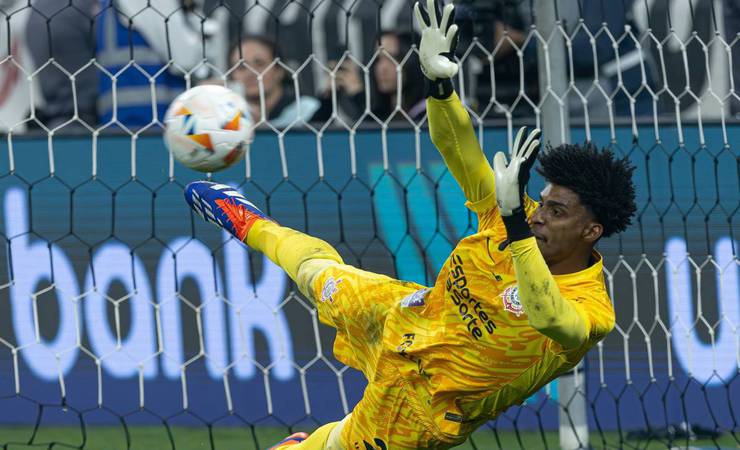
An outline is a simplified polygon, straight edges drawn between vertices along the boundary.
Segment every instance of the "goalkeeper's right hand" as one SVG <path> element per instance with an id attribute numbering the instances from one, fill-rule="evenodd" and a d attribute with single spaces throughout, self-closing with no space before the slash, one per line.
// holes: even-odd
<path id="1" fill-rule="evenodd" d="M 421 39 L 419 51 L 420 65 L 425 76 L 432 82 L 452 78 L 458 72 L 458 64 L 453 61 L 454 52 L 458 39 L 458 27 L 454 23 L 454 4 L 446 5 L 440 15 L 439 6 L 435 0 L 426 0 L 427 8 L 423 9 L 417 1 L 414 6 L 415 14 L 421 30 Z"/>
<path id="2" fill-rule="evenodd" d="M 498 207 L 503 217 L 511 216 L 518 210 L 523 210 L 524 190 L 530 178 L 530 171 L 536 160 L 540 149 L 540 142 L 538 138 L 541 129 L 534 129 L 522 143 L 522 139 L 526 131 L 526 127 L 521 127 L 516 136 L 511 152 L 511 161 L 507 163 L 506 155 L 502 152 L 497 152 L 494 157 L 495 189 Z"/>

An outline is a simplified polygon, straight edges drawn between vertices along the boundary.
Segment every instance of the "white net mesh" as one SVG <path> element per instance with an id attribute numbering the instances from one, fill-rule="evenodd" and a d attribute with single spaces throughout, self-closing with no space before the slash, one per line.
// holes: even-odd
<path id="1" fill-rule="evenodd" d="M 247 96 L 259 131 L 245 161 L 211 178 L 234 186 L 283 224 L 316 235 L 336 246 L 348 264 L 429 285 L 457 240 L 475 230 L 475 217 L 465 209 L 463 196 L 429 139 L 409 1 L 168 1 L 22 0 L 1 2 L 0 125 L 7 137 L 0 146 L 0 233 L 3 250 L 0 275 L 0 445 L 11 447 L 64 445 L 76 448 L 265 448 L 291 431 L 342 418 L 362 396 L 363 378 L 331 357 L 332 330 L 319 325 L 315 309 L 275 266 L 192 216 L 182 198 L 183 186 L 200 175 L 172 162 L 161 141 L 162 115 L 169 101 L 187 87 L 206 82 L 227 85 Z M 556 2 L 557 23 L 551 34 L 535 27 L 538 1 L 462 2 L 457 6 L 462 35 L 457 54 L 462 69 L 455 81 L 487 156 L 508 145 L 517 126 L 543 124 L 555 113 L 559 133 L 575 142 L 592 141 L 629 157 L 636 166 L 638 216 L 631 229 L 600 244 L 617 319 L 617 329 L 590 353 L 573 389 L 556 389 L 556 382 L 474 434 L 466 448 L 557 448 L 559 430 L 582 427 L 577 411 L 584 398 L 590 445 L 598 448 L 695 445 L 737 447 L 740 362 L 740 265 L 737 242 L 740 181 L 737 69 L 740 6 L 733 1 L 641 0 L 617 2 Z M 562 42 L 566 53 L 538 63 L 537 50 Z M 556 73 L 565 73 L 565 85 L 550 83 Z M 535 179 L 529 189 L 537 193 L 543 180 Z"/>

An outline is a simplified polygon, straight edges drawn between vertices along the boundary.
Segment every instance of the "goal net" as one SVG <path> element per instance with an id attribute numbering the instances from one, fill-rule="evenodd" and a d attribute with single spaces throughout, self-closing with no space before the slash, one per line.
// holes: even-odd
<path id="1" fill-rule="evenodd" d="M 162 115 L 170 100 L 188 87 L 204 83 L 224 84 L 247 96 L 258 130 L 246 160 L 209 178 L 235 187 L 282 224 L 324 239 L 335 246 L 349 265 L 429 285 L 456 242 L 477 229 L 476 217 L 464 207 L 464 197 L 429 138 L 411 0 L 1 0 L 0 7 L 0 202 L 0 443 L 3 448 L 267 448 L 288 434 L 342 418 L 362 397 L 364 378 L 332 357 L 333 330 L 319 324 L 316 311 L 278 267 L 190 213 L 181 193 L 188 182 L 205 177 L 174 162 L 162 143 Z M 592 142 L 629 157 L 636 167 L 638 214 L 628 231 L 598 243 L 618 324 L 576 369 L 478 430 L 461 449 L 559 448 L 737 447 L 740 443 L 740 262 L 738 255 L 740 188 L 739 4 L 734 0 L 506 1 L 461 0 L 455 5 L 462 38 L 457 53 L 461 69 L 454 81 L 487 156 L 509 147 L 515 130 L 521 125 L 545 127 L 544 141 Z M 528 188 L 534 195 L 544 186 L 537 176 Z"/>

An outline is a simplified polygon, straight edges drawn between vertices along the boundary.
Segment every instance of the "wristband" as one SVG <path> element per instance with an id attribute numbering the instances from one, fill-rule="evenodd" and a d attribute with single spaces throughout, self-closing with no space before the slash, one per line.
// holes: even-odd
<path id="1" fill-rule="evenodd" d="M 450 97 L 454 91 L 454 87 L 450 78 L 439 78 L 435 80 L 431 80 L 425 77 L 426 89 L 428 98 L 430 96 L 436 99 L 442 100 L 446 99 Z"/>
<path id="2" fill-rule="evenodd" d="M 534 236 L 527 221 L 527 218 L 523 207 L 520 206 L 514 210 L 512 214 L 508 216 L 502 216 L 503 221 L 506 229 L 509 243 L 525 239 Z"/>

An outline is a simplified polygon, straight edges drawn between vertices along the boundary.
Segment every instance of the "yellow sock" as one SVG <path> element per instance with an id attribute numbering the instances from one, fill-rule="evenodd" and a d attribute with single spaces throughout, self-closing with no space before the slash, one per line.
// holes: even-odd
<path id="1" fill-rule="evenodd" d="M 305 234 L 287 227 L 283 227 L 274 222 L 259 219 L 249 230 L 245 243 L 250 247 L 260 251 L 276 264 L 285 270 L 292 280 L 298 282 L 298 270 L 301 264 L 312 259 L 326 259 L 335 261 L 339 263 L 343 263 L 342 259 L 335 249 L 325 241 Z"/>

